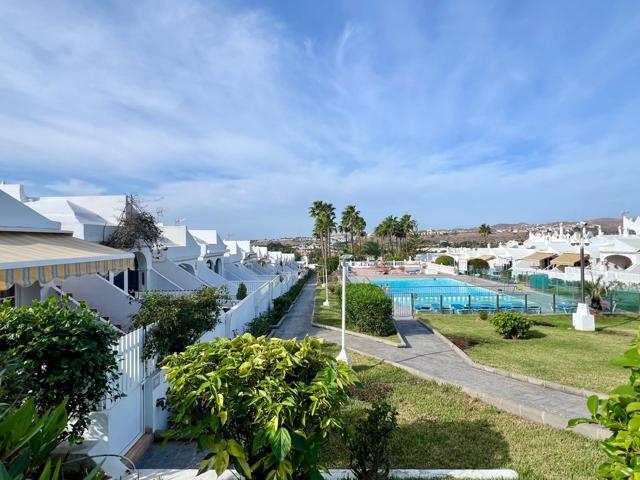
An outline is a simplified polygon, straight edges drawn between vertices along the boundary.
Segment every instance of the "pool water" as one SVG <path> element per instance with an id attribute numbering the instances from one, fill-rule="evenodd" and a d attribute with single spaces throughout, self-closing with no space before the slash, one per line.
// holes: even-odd
<path id="1" fill-rule="evenodd" d="M 371 283 L 381 286 L 396 302 L 405 303 L 413 301 L 414 308 L 418 310 L 438 310 L 442 309 L 458 311 L 497 310 L 518 310 L 522 311 L 525 307 L 524 295 L 514 290 L 507 292 L 480 287 L 450 278 L 412 278 L 410 279 L 372 279 Z M 537 311 L 541 308 L 529 300 L 526 304 L 529 311 Z"/>

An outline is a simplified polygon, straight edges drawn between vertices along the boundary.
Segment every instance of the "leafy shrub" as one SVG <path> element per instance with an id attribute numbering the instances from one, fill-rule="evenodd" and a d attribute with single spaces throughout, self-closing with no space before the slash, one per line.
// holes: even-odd
<path id="1" fill-rule="evenodd" d="M 270 332 L 271 328 L 275 323 L 272 311 L 268 310 L 270 311 L 264 312 L 256 317 L 250 322 L 248 323 L 246 331 L 256 337 L 266 335 Z"/>
<path id="2" fill-rule="evenodd" d="M 328 273 L 329 275 L 336 271 L 340 263 L 339 257 L 337 256 L 329 256 L 327 260 Z"/>
<path id="3" fill-rule="evenodd" d="M 592 417 L 572 419 L 569 423 L 569 428 L 584 423 L 597 424 L 611 431 L 611 436 L 600 442 L 600 446 L 609 459 L 600 465 L 597 471 L 598 478 L 615 480 L 640 478 L 640 472 L 640 404 L 640 352 L 639 335 L 635 342 L 634 347 L 625 352 L 623 357 L 615 359 L 610 363 L 617 366 L 628 369 L 630 373 L 629 382 L 612 390 L 607 399 L 600 399 L 595 395 L 587 398 L 587 408 Z"/>
<path id="4" fill-rule="evenodd" d="M 321 340 L 307 336 L 303 341 L 260 338 L 245 334 L 232 340 L 224 338 L 190 347 L 184 352 L 167 357 L 164 362 L 169 388 L 167 402 L 173 414 L 168 438 L 188 438 L 197 440 L 199 450 L 208 451 L 199 471 L 214 470 L 219 474 L 232 464 L 247 478 L 280 480 L 291 479 L 320 479 L 318 454 L 330 430 L 341 425 L 338 413 L 348 397 L 348 387 L 354 383 L 355 373 L 343 362 L 338 362 L 323 352 Z"/>
<path id="5" fill-rule="evenodd" d="M 478 312 L 478 316 L 480 319 L 485 321 L 488 320 L 489 315 L 487 310 L 481 310 Z"/>
<path id="6" fill-rule="evenodd" d="M 467 261 L 467 267 L 469 271 L 477 272 L 487 270 L 490 268 L 488 263 L 486 260 L 479 258 L 474 258 Z"/>
<path id="7" fill-rule="evenodd" d="M 62 459 L 60 457 L 52 469 L 51 454 L 64 434 L 68 420 L 66 409 L 66 400 L 53 409 L 39 413 L 34 398 L 30 397 L 21 406 L 0 404 L 0 477 L 4 480 L 18 480 L 34 478 L 41 480 L 56 480 L 64 477 L 61 475 Z M 100 466 L 96 466 L 84 480 L 94 479 L 100 472 Z"/>
<path id="8" fill-rule="evenodd" d="M 66 408 L 70 418 L 75 421 L 69 429 L 73 441 L 78 440 L 89 423 L 89 414 L 97 408 L 105 397 L 114 399 L 120 396 L 117 388 L 118 368 L 115 349 L 120 333 L 106 323 L 99 321 L 86 305 L 74 309 L 66 299 L 59 300 L 50 298 L 43 302 L 35 302 L 29 307 L 13 307 L 6 303 L 0 307 L 0 349 L 19 363 L 19 372 L 28 379 L 28 388 L 23 394 L 33 396 L 36 407 L 41 414 L 49 409 L 57 407 L 68 396 Z"/>
<path id="9" fill-rule="evenodd" d="M 397 428 L 397 410 L 385 401 L 376 401 L 367 414 L 367 418 L 357 424 L 355 428 L 348 436 L 348 446 L 350 454 L 350 467 L 357 480 L 383 480 L 388 477 L 390 469 L 389 441 L 393 433 Z"/>
<path id="10" fill-rule="evenodd" d="M 247 289 L 246 285 L 242 282 L 238 285 L 238 288 L 236 294 L 236 298 L 237 300 L 241 300 L 247 297 Z"/>
<path id="11" fill-rule="evenodd" d="M 170 354 L 182 351 L 188 346 L 193 344 L 206 332 L 212 330 L 219 324 L 222 305 L 228 301 L 229 297 L 226 287 L 219 288 L 205 287 L 189 295 L 176 296 L 156 291 L 146 292 L 141 297 L 141 308 L 136 314 L 132 315 L 132 328 L 148 327 L 145 338 L 145 343 L 143 353 L 145 360 L 158 356 L 160 360 Z"/>
<path id="12" fill-rule="evenodd" d="M 385 294 L 383 290 L 378 286 L 370 284 L 365 284 L 347 283 L 346 312 L 346 320 L 349 327 L 361 332 L 379 336 L 384 336 L 391 335 L 396 332 L 395 326 L 393 322 L 393 306 L 391 298 Z M 341 285 L 336 286 L 336 292 L 341 296 Z"/>
<path id="13" fill-rule="evenodd" d="M 437 257 L 434 261 L 435 265 L 436 264 L 447 266 L 455 266 L 455 261 L 453 257 L 446 255 L 442 255 Z"/>
<path id="14" fill-rule="evenodd" d="M 531 324 L 530 320 L 525 315 L 514 312 L 499 312 L 491 315 L 490 320 L 493 325 L 494 325 L 496 332 L 505 338 L 517 339 L 526 337 L 530 328 Z"/>

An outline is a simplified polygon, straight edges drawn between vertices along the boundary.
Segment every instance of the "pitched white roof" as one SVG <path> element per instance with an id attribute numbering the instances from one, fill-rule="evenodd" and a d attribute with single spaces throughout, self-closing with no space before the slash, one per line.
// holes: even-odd
<path id="1" fill-rule="evenodd" d="M 61 231 L 61 225 L 59 222 L 53 221 L 41 215 L 10 195 L 0 190 L 0 230 L 5 231 L 19 231 L 40 232 Z"/>

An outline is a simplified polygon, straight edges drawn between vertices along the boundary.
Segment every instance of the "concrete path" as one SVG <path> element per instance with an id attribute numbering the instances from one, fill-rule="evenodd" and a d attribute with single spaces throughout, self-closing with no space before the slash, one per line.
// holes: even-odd
<path id="1" fill-rule="evenodd" d="M 366 338 L 347 335 L 347 348 L 359 353 L 371 356 L 395 365 L 421 377 L 441 383 L 457 385 L 472 396 L 479 398 L 504 410 L 536 422 L 559 428 L 565 428 L 570 418 L 588 416 L 585 398 L 474 368 L 466 363 L 445 343 L 420 323 L 412 319 L 396 319 L 399 332 L 408 344 L 407 348 L 399 348 Z M 273 336 L 283 338 L 301 338 L 308 334 L 323 338 L 334 343 L 340 343 L 340 332 L 311 327 L 315 295 L 315 285 L 313 281 L 304 287 L 297 301 Z M 607 433 L 604 429 L 591 425 L 581 425 L 574 430 L 590 438 L 603 438 Z"/>

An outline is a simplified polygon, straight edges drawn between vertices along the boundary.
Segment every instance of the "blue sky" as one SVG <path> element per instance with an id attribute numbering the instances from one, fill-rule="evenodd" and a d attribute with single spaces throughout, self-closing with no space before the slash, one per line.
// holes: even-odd
<path id="1" fill-rule="evenodd" d="M 388 214 L 412 213 L 423 227 L 618 216 L 623 209 L 640 214 L 640 7 L 636 1 L 321 1 L 179 1 L 119 2 L 0 2 L 0 180 L 25 182 L 29 194 L 139 193 L 153 209 L 164 206 L 166 224 L 179 217 L 195 228 L 214 227 L 234 238 L 308 234 L 307 206 L 316 199 L 332 201 L 338 209 L 355 202 L 371 226 Z"/>

